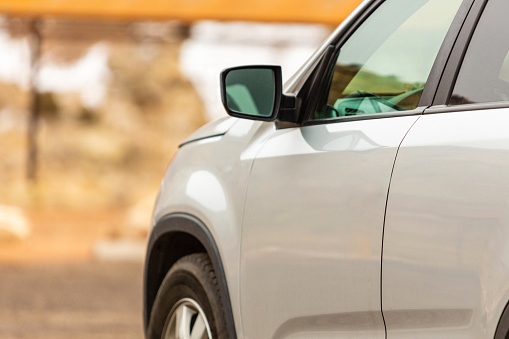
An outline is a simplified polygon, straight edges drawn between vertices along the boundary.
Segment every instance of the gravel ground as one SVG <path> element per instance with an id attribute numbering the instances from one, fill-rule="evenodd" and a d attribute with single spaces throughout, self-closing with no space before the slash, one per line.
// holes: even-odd
<path id="1" fill-rule="evenodd" d="M 0 265 L 0 338 L 6 339 L 15 338 L 33 338 L 56 339 L 103 338 L 108 339 L 125 338 L 142 339 L 142 264 L 86 262 L 68 263 Z"/>

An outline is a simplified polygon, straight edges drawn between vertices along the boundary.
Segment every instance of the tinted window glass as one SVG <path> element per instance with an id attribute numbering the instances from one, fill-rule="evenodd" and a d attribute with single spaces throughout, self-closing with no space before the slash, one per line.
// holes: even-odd
<path id="1" fill-rule="evenodd" d="M 509 21 L 507 17 L 509 13 L 509 0 L 490 0 L 487 5 L 479 22 L 470 44 L 463 63 L 450 101 L 451 105 L 505 101 L 509 101 L 509 34 Z"/>
<path id="2" fill-rule="evenodd" d="M 450 25 L 462 1 L 458 0 L 387 0 L 363 23 L 341 48 L 334 70 L 331 75 L 331 83 L 316 110 L 314 119 L 324 119 L 355 115 L 411 110 L 417 107 L 430 71 Z"/>

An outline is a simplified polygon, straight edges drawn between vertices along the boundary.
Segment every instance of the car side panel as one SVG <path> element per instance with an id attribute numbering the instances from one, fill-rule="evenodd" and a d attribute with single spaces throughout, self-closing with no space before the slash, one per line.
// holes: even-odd
<path id="1" fill-rule="evenodd" d="M 151 232 L 156 232 L 158 222 L 167 216 L 176 213 L 183 213 L 193 216 L 201 221 L 208 229 L 218 247 L 218 251 L 222 260 L 230 296 L 237 335 L 242 339 L 238 285 L 242 213 L 247 181 L 253 159 L 259 147 L 266 138 L 266 134 L 274 130 L 274 123 L 263 123 L 246 120 L 238 120 L 225 135 L 205 139 L 188 144 L 176 155 L 163 180 L 154 213 L 153 222 L 155 227 Z"/>
<path id="2" fill-rule="evenodd" d="M 387 209 L 383 250 L 382 287 L 382 303 L 389 339 L 418 338 L 493 338 L 497 324 L 509 298 L 509 108 L 464 112 L 456 112 L 424 115 L 409 132 L 399 151 L 392 179 Z"/>

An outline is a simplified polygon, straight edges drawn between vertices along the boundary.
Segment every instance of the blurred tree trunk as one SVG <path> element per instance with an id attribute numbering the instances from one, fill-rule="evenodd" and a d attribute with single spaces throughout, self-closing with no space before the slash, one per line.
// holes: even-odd
<path id="1" fill-rule="evenodd" d="M 41 23 L 39 19 L 33 19 L 30 25 L 30 41 L 31 63 L 30 90 L 30 103 L 28 121 L 28 147 L 27 170 L 27 180 L 34 182 L 37 177 L 37 150 L 37 132 L 39 112 L 38 111 L 39 106 L 38 102 L 39 98 L 38 93 L 38 79 L 41 48 Z"/>

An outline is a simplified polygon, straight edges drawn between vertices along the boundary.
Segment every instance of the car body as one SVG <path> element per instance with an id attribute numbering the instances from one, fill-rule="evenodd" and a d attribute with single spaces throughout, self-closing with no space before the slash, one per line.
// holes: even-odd
<path id="1" fill-rule="evenodd" d="M 505 16 L 509 9 L 507 0 L 366 0 L 347 18 L 299 71 L 281 88 L 281 70 L 274 66 L 251 66 L 226 70 L 221 77 L 224 107 L 230 115 L 246 119 L 224 117 L 207 125 L 185 140 L 164 177 L 155 207 L 145 266 L 144 317 L 148 337 L 160 337 L 150 330 L 156 304 L 165 304 L 160 288 L 180 259 L 198 253 L 210 260 L 221 301 L 222 331 L 218 338 L 506 338 L 509 327 L 509 181 L 509 29 Z M 167 305 L 166 312 L 173 313 L 176 307 Z M 171 316 L 162 314 L 162 325 Z"/>

